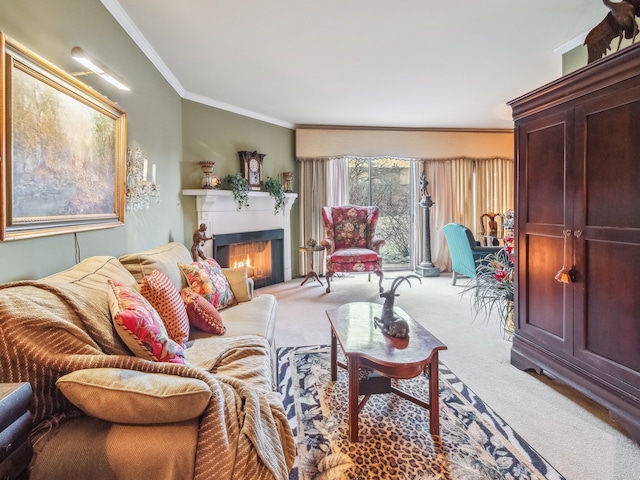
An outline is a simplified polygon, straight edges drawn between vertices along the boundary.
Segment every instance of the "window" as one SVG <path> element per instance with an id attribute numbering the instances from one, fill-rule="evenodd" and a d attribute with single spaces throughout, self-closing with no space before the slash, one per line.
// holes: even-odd
<path id="1" fill-rule="evenodd" d="M 410 165 L 409 161 L 395 158 L 349 158 L 348 182 L 349 190 L 349 203 L 357 205 L 375 205 L 380 208 L 381 214 L 376 230 L 376 236 L 385 239 L 386 244 L 381 250 L 385 270 L 394 269 L 405 269 L 410 267 L 411 221 L 413 204 L 410 200 L 411 196 Z"/>

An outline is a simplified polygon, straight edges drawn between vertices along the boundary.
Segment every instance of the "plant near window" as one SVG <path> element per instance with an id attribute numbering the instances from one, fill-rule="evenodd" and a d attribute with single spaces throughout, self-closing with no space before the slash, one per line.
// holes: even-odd
<path id="1" fill-rule="evenodd" d="M 505 213 L 505 226 L 507 233 L 504 237 L 504 247 L 496 253 L 490 254 L 478 262 L 476 269 L 476 278 L 469 283 L 462 294 L 470 293 L 473 295 L 472 304 L 477 316 L 482 310 L 488 319 L 493 312 L 497 313 L 505 333 L 510 339 L 514 331 L 514 258 L 515 253 L 514 246 L 514 238 L 512 233 L 513 223 L 513 211 L 511 210 Z"/>
<path id="2" fill-rule="evenodd" d="M 233 198 L 237 205 L 239 211 L 242 207 L 247 208 L 249 207 L 249 197 L 248 195 L 249 189 L 247 181 L 241 173 L 238 173 L 226 176 L 223 180 L 223 188 L 226 190 L 231 190 L 233 194 Z"/>
<path id="3" fill-rule="evenodd" d="M 274 215 L 283 210 L 285 202 L 285 194 L 283 186 L 281 182 L 277 179 L 272 177 L 268 177 L 264 184 L 264 188 L 275 201 L 274 208 Z"/>

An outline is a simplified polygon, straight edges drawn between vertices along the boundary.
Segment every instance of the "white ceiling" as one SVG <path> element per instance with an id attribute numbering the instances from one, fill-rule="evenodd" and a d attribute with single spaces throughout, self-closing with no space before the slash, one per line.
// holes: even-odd
<path id="1" fill-rule="evenodd" d="M 422 128 L 514 128 L 506 102 L 561 76 L 561 48 L 580 39 L 609 12 L 600 0 L 346 0 L 100 0 L 182 97 L 291 128 L 300 125 L 329 125 Z"/>

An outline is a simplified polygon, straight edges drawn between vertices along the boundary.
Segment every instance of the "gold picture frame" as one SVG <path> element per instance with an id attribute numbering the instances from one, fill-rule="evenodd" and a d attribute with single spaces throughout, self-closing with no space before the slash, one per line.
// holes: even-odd
<path id="1" fill-rule="evenodd" d="M 119 106 L 0 32 L 0 116 L 0 240 L 4 241 L 115 227 L 124 225 L 124 184 L 126 149 L 126 112 Z"/>

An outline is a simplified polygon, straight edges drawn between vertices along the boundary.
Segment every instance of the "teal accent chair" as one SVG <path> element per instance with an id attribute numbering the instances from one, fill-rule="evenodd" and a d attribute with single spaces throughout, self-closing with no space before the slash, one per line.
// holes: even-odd
<path id="1" fill-rule="evenodd" d="M 466 227 L 457 223 L 449 223 L 443 227 L 443 229 L 451 257 L 453 275 L 452 284 L 455 285 L 459 274 L 471 278 L 476 278 L 476 265 L 490 253 L 497 253 L 503 248 L 499 246 L 479 246 L 470 230 Z"/>

